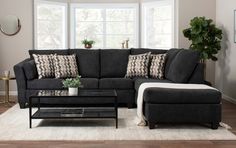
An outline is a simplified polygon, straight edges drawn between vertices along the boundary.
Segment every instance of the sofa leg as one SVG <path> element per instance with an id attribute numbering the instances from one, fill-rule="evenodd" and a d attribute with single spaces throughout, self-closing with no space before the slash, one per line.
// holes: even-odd
<path id="1" fill-rule="evenodd" d="M 127 103 L 127 105 L 128 109 L 134 108 L 133 107 L 133 103 Z"/>
<path id="2" fill-rule="evenodd" d="M 214 129 L 218 129 L 219 125 L 218 121 L 217 123 L 213 122 L 212 124 L 211 122 L 211 128 Z"/>
<path id="3" fill-rule="evenodd" d="M 148 122 L 149 129 L 155 129 L 155 123 Z"/>
<path id="4" fill-rule="evenodd" d="M 20 108 L 22 109 L 26 108 L 26 104 L 24 103 L 19 103 Z"/>

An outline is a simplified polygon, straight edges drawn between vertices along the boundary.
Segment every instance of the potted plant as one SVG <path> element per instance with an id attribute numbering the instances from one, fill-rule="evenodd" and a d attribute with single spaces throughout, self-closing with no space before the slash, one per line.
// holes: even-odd
<path id="1" fill-rule="evenodd" d="M 84 47 L 88 49 L 92 48 L 92 45 L 95 44 L 95 41 L 91 40 L 84 39 L 82 42 L 83 45 L 84 43 Z"/>
<path id="2" fill-rule="evenodd" d="M 192 42 L 190 46 L 190 49 L 199 51 L 200 53 L 201 62 L 205 64 L 205 60 L 210 59 L 214 61 L 217 61 L 217 59 L 216 55 L 221 48 L 222 32 L 222 30 L 216 27 L 214 23 L 213 25 L 213 20 L 209 19 L 207 19 L 204 17 L 196 17 L 192 19 L 190 23 L 190 28 L 188 28 L 184 30 L 183 31 L 184 36 L 190 40 Z"/>
<path id="3" fill-rule="evenodd" d="M 69 95 L 77 95 L 78 93 L 78 88 L 81 87 L 82 87 L 80 79 L 82 77 L 78 75 L 76 78 L 68 78 L 64 80 L 63 80 L 62 84 L 63 82 L 63 87 L 66 88 L 68 88 L 68 91 Z"/>

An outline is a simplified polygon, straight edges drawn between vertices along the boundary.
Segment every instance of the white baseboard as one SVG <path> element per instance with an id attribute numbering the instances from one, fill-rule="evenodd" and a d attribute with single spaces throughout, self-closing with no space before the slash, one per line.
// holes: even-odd
<path id="1" fill-rule="evenodd" d="M 236 99 L 235 99 L 224 94 L 222 94 L 223 99 L 235 104 L 236 104 Z"/>
<path id="2" fill-rule="evenodd" d="M 9 95 L 13 96 L 17 96 L 17 91 L 9 91 Z M 5 91 L 0 91 L 0 96 L 4 96 L 5 95 Z"/>

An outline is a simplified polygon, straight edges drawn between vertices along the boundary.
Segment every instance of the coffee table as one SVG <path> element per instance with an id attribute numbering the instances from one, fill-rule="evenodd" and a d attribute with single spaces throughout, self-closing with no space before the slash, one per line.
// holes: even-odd
<path id="1" fill-rule="evenodd" d="M 29 127 L 32 128 L 32 119 L 75 119 L 73 118 L 79 119 L 90 118 L 109 119 L 107 118 L 115 119 L 115 127 L 118 128 L 118 114 L 117 107 L 118 109 L 117 100 L 117 94 L 115 90 L 79 90 L 78 95 L 74 95 L 74 96 L 69 95 L 67 90 L 42 90 L 38 91 L 29 97 Z M 83 107 L 77 106 L 79 107 L 69 107 L 67 106 L 58 108 L 58 107 L 51 105 L 48 107 L 41 106 L 41 100 L 46 99 L 50 102 L 50 99 L 61 99 L 63 98 L 69 99 L 73 98 L 80 99 L 85 99 L 81 101 L 83 101 L 83 105 L 87 104 L 90 106 L 88 107 Z M 96 99 L 100 99 L 101 104 L 91 104 L 91 100 L 92 98 L 92 101 Z M 103 103 L 103 99 L 105 99 L 107 104 L 108 103 L 113 105 L 107 106 L 101 106 Z M 37 110 L 33 113 L 32 111 L 33 105 L 37 105 Z M 90 102 L 85 103 L 88 98 Z"/>

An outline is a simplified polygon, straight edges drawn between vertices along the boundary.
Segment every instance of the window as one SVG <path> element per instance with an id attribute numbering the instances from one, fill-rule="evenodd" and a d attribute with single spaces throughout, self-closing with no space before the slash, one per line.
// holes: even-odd
<path id="1" fill-rule="evenodd" d="M 174 45 L 174 4 L 173 0 L 163 0 L 165 1 L 147 2 L 142 4 L 142 14 L 143 18 L 142 25 L 142 47 L 149 48 L 150 48 L 171 49 Z"/>
<path id="2" fill-rule="evenodd" d="M 38 49 L 60 49 L 67 48 L 67 4 L 63 3 L 56 2 L 52 2 L 41 0 L 35 0 L 34 10 L 35 16 L 34 24 L 35 30 L 34 34 L 35 40 L 35 48 Z"/>
<path id="3" fill-rule="evenodd" d="M 83 46 L 81 42 L 84 39 L 92 39 L 97 43 L 93 46 L 96 48 L 121 48 L 121 43 L 125 40 L 129 39 L 129 43 L 130 47 L 138 47 L 138 29 L 139 31 L 138 22 L 138 4 L 72 4 L 71 7 L 71 47 L 78 48 L 82 48 Z"/>

